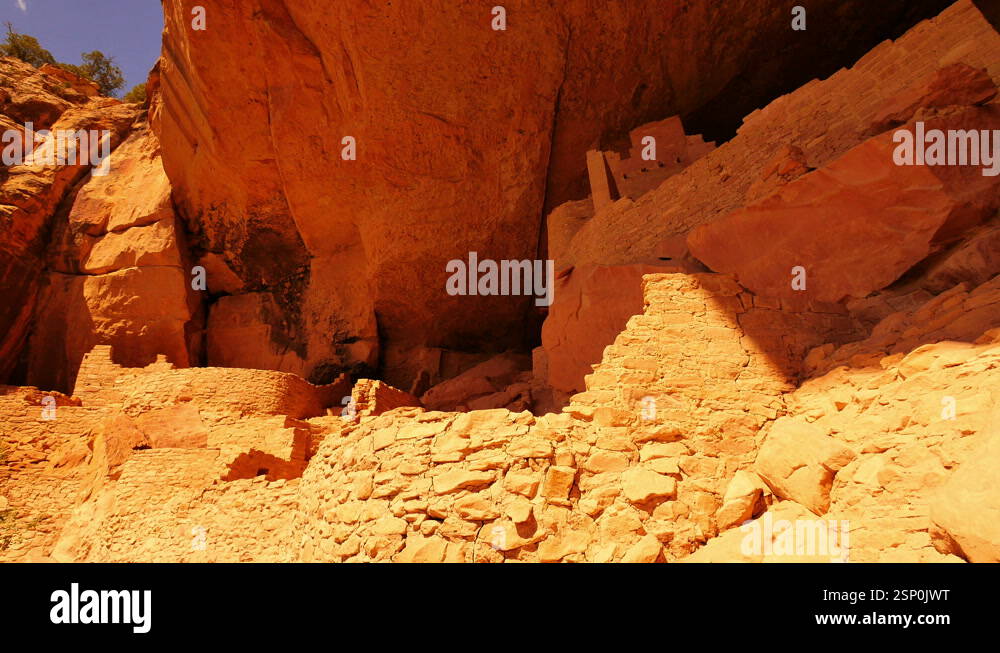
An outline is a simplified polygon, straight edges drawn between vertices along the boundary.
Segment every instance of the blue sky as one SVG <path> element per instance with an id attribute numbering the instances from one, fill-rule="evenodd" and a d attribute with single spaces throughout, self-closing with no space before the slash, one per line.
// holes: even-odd
<path id="1" fill-rule="evenodd" d="M 126 78 L 125 91 L 144 81 L 159 55 L 163 20 L 160 0 L 0 0 L 0 31 L 7 32 L 1 25 L 7 21 L 12 22 L 16 31 L 33 36 L 60 61 L 79 65 L 81 53 L 97 49 L 114 58 Z"/>

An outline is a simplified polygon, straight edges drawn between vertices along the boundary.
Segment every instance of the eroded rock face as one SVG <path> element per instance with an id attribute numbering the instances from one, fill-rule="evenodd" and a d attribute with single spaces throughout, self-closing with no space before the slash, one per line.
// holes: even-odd
<path id="1" fill-rule="evenodd" d="M 736 274 L 742 284 L 759 295 L 792 298 L 807 288 L 812 299 L 829 302 L 862 297 L 891 284 L 918 263 L 940 248 L 942 242 L 992 216 L 1000 205 L 1000 181 L 982 166 L 901 166 L 895 163 L 896 139 L 894 131 L 865 142 L 827 166 L 793 180 L 771 196 L 694 230 L 687 239 L 692 253 L 714 270 Z M 1000 105 L 957 109 L 899 127 L 912 134 L 939 130 L 941 134 L 970 130 L 1000 130 Z"/>
<path id="2" fill-rule="evenodd" d="M 254 164 L 217 168 L 254 192 L 279 192 L 295 228 L 217 207 L 192 220 L 198 243 L 190 258 L 150 136 L 139 124 L 118 151 L 127 176 L 86 180 L 54 216 L 46 263 L 51 271 L 42 310 L 77 329 L 40 324 L 32 334 L 33 370 L 86 351 L 70 395 L 0 385 L 0 507 L 14 517 L 0 523 L 0 560 L 123 561 L 671 562 L 676 561 L 813 562 L 933 562 L 997 560 L 996 426 L 1000 369 L 1000 278 L 997 273 L 994 185 L 959 172 L 886 168 L 876 119 L 960 123 L 970 116 L 993 115 L 982 72 L 996 78 L 999 49 L 981 48 L 988 26 L 967 0 L 962 0 L 936 21 L 921 25 L 900 44 L 884 44 L 856 68 L 783 98 L 750 119 L 742 134 L 651 190 L 591 211 L 573 202 L 552 214 L 561 285 L 529 378 L 524 355 L 452 349 L 409 336 L 333 338 L 324 345 L 337 354 L 308 373 L 333 382 L 316 385 L 295 374 L 272 370 L 184 367 L 199 318 L 188 302 L 187 265 L 196 260 L 209 271 L 208 357 L 234 365 L 309 369 L 308 322 L 288 319 L 296 304 L 297 278 L 313 293 L 314 268 L 385 246 L 384 232 L 339 214 L 367 239 L 309 260 L 307 273 L 277 269 L 306 250 L 282 249 L 293 236 L 316 242 L 305 191 L 318 178 L 267 178 L 275 170 L 315 173 L 269 141 Z M 701 222 L 746 244 L 755 234 L 735 228 L 726 215 L 809 196 L 816 212 L 841 213 L 859 195 L 914 214 L 912 222 L 881 222 L 869 202 L 863 226 L 882 241 L 895 223 L 901 244 L 893 261 L 854 261 L 844 238 L 818 256 L 858 268 L 811 284 L 801 299 L 762 294 L 748 288 L 761 265 L 744 256 L 734 274 L 707 272 L 690 263 L 684 237 Z M 338 115 L 366 115 L 379 92 L 380 63 L 348 36 L 376 34 L 381 18 L 350 15 L 336 55 L 307 42 L 330 29 L 274 1 L 226 7 L 273 43 L 298 51 L 262 84 L 273 116 L 306 116 L 285 93 L 331 84 L 339 89 L 325 107 Z M 414 180 L 384 142 L 380 168 L 430 215 L 432 179 Z M 566 388 L 579 389 L 561 412 L 531 414 L 543 381 L 567 372 Z M 340 373 L 344 359 L 363 366 L 379 359 L 411 382 L 401 387 Z M 186 138 L 214 123 L 176 115 L 154 96 L 153 105 L 168 138 Z M 453 207 L 485 206 L 482 194 L 470 200 L 458 193 L 496 162 L 484 158 L 454 181 Z M 383 293 L 341 319 L 381 328 Z M 857 112 L 845 117 L 823 113 L 848 106 L 848 89 L 872 89 L 874 80 L 885 82 L 884 94 L 857 95 Z M 175 68 L 164 87 L 189 109 L 206 100 L 177 81 Z M 227 138 L 201 140 L 199 167 L 229 146 Z M 964 105 L 949 104 L 956 78 L 974 83 Z M 374 256 L 364 275 L 405 269 Z M 530 53 L 545 54 L 547 29 L 537 26 Z M 799 235 L 784 228 L 769 239 L 794 246 Z M 447 111 L 436 129 L 461 131 Z M 182 193 L 218 193 L 188 180 Z M 425 88 L 390 75 L 404 89 L 419 95 Z M 306 89 L 303 111 L 325 94 Z M 410 115 L 401 104 L 389 104 L 390 116 Z M 857 292 L 867 296 L 842 303 L 828 300 Z M 426 257 L 430 248 L 414 238 L 413 251 Z M 448 162 L 464 149 L 437 149 Z M 384 9 L 406 19 L 409 9 Z M 240 247 L 215 247 L 212 237 Z"/>
<path id="3" fill-rule="evenodd" d="M 147 128 L 139 127 L 114 153 L 109 175 L 91 177 L 77 190 L 67 216 L 57 216 L 48 257 L 50 270 L 38 305 L 28 353 L 28 382 L 41 387 L 70 389 L 83 356 L 96 344 L 113 345 L 120 364 L 142 367 L 156 360 L 157 355 L 164 355 L 174 364 L 184 367 L 201 362 L 200 298 L 192 285 L 192 268 L 182 227 L 175 218 L 170 196 L 170 186 L 162 170 L 157 140 Z"/>
<path id="4" fill-rule="evenodd" d="M 650 120 L 693 111 L 712 102 L 725 106 L 775 94 L 793 70 L 808 80 L 808 52 L 831 52 L 817 40 L 792 38 L 789 15 L 743 0 L 723 6 L 667 4 L 652 11 L 644 1 L 613 5 L 585 0 L 510 5 L 506 31 L 492 31 L 489 10 L 439 0 L 413 5 L 264 0 L 208 2 L 208 30 L 190 30 L 192 0 L 167 4 L 161 83 L 164 100 L 153 114 L 180 209 L 197 235 L 196 246 L 219 255 L 252 293 L 266 293 L 273 312 L 250 311 L 270 327 L 251 334 L 239 357 L 209 347 L 209 363 L 224 361 L 312 374 L 318 366 L 371 365 L 387 342 L 405 352 L 425 345 L 471 351 L 522 346 L 522 325 L 531 305 L 521 297 L 451 297 L 444 292 L 446 263 L 476 250 L 481 258 L 529 260 L 540 256 L 540 217 L 548 207 L 586 195 L 585 151 Z M 940 9 L 944 2 L 870 4 L 829 0 L 810 7 L 817 19 L 837 24 L 837 52 L 862 51 L 911 18 Z M 758 66 L 774 65 L 775 41 L 787 43 L 780 74 L 762 74 Z M 341 160 L 344 137 L 356 140 L 357 160 Z M 419 371 L 403 370 L 392 382 L 408 387 Z"/>
<path id="5" fill-rule="evenodd" d="M 0 287 L 4 297 L 4 308 L 0 313 L 0 380 L 6 380 L 13 374 L 23 380 L 27 375 L 23 355 L 37 306 L 49 252 L 49 239 L 56 211 L 72 189 L 90 170 L 90 164 L 70 165 L 48 164 L 43 154 L 53 141 L 44 142 L 42 136 L 36 136 L 38 159 L 24 159 L 20 165 L 0 166 Z M 109 98 L 92 97 L 82 94 L 61 80 L 18 60 L 3 57 L 0 61 L 0 131 L 17 131 L 23 143 L 27 131 L 108 131 L 110 139 L 108 145 L 113 150 L 125 137 L 137 114 L 135 108 Z M 4 142 L 4 151 L 11 146 L 10 140 Z M 68 370 L 61 368 L 55 373 L 64 375 Z"/>
<path id="6" fill-rule="evenodd" d="M 973 562 L 1000 562 L 1000 479 L 996 472 L 1000 456 L 1000 421 L 998 421 L 981 446 L 971 452 L 969 456 L 951 476 L 931 503 L 932 535 L 939 550 L 961 556 Z M 1000 403 L 994 410 L 994 421 L 1000 420 Z"/>
<path id="7" fill-rule="evenodd" d="M 941 70 L 960 63 L 961 69 L 986 70 L 995 86 L 1000 77 L 1000 35 L 969 0 L 960 0 L 933 19 L 919 25 L 895 41 L 882 42 L 851 67 L 822 80 L 814 80 L 746 116 L 736 136 L 635 202 L 622 201 L 576 226 L 570 242 L 561 244 L 562 256 L 576 265 L 652 263 L 663 257 L 678 258 L 688 254 L 685 238 L 697 227 L 709 225 L 761 199 L 761 191 L 772 195 L 797 183 L 808 183 L 801 173 L 824 168 L 878 134 L 878 121 L 883 120 L 888 101 L 905 98 L 903 122 L 915 122 L 915 115 L 905 115 L 917 100 L 938 108 L 944 98 L 923 92 L 937 80 Z M 984 97 L 973 92 L 948 97 L 947 102 L 972 103 Z M 789 158 L 789 175 L 783 180 L 774 172 L 775 163 Z M 867 228 L 847 215 L 836 215 L 836 224 Z M 958 76 L 981 91 L 983 79 L 978 75 Z M 735 231 L 727 242 L 740 251 L 748 250 Z M 938 182 L 954 190 L 940 176 L 951 174 L 937 169 Z M 906 223 L 920 225 L 924 219 L 915 217 Z M 935 42 L 940 49 L 927 49 L 926 42 Z M 977 185 L 996 178 L 979 177 Z M 961 128 L 986 128 L 969 123 Z M 783 269 L 784 279 L 790 279 L 789 269 Z M 955 223 L 967 227 L 969 223 L 961 219 Z M 831 192 L 831 187 L 820 187 L 820 192 Z M 850 183 L 864 185 L 860 179 Z"/>

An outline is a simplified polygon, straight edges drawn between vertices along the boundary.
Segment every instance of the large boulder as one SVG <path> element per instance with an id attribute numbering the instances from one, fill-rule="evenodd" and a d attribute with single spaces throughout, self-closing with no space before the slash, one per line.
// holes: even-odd
<path id="1" fill-rule="evenodd" d="M 899 165 L 894 161 L 897 145 L 891 131 L 860 144 L 829 165 L 802 176 L 779 189 L 775 194 L 692 231 L 687 240 L 692 253 L 713 270 L 736 274 L 741 284 L 758 295 L 791 299 L 801 295 L 815 301 L 834 302 L 853 297 L 860 298 L 889 285 L 964 230 L 992 216 L 1000 204 L 1000 184 L 997 177 L 985 176 L 983 166 L 941 166 Z M 970 107 L 920 121 L 925 130 L 1000 129 L 1000 105 Z M 918 127 L 912 121 L 903 128 L 914 134 Z"/>
<path id="2" fill-rule="evenodd" d="M 1000 562 L 1000 475 L 997 471 L 1000 467 L 1000 403 L 994 412 L 993 429 L 987 433 L 987 440 L 963 462 L 931 500 L 931 535 L 937 549 L 942 552 L 958 555 L 971 562 Z"/>
<path id="3" fill-rule="evenodd" d="M 755 469 L 777 496 L 794 501 L 818 515 L 824 514 L 830 506 L 830 491 L 837 472 L 856 458 L 855 452 L 810 424 L 787 417 L 782 417 L 773 424 L 758 454 L 755 464 Z"/>
<path id="4" fill-rule="evenodd" d="M 477 410 L 493 408 L 525 409 L 527 405 L 513 406 L 529 388 L 528 378 L 531 374 L 526 371 L 530 366 L 530 359 L 523 355 L 507 353 L 493 358 L 469 369 L 457 376 L 431 388 L 421 396 L 421 403 L 431 410 Z"/>

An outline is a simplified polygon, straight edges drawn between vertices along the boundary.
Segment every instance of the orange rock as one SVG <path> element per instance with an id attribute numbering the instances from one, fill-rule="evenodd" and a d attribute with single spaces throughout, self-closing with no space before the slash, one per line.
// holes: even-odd
<path id="1" fill-rule="evenodd" d="M 530 379 L 522 356 L 490 357 L 524 333 L 494 335 L 526 315 L 513 301 L 460 316 L 425 289 L 441 243 L 505 247 L 516 256 L 538 256 L 540 206 L 566 198 L 583 178 L 582 151 L 599 149 L 673 103 L 705 106 L 686 91 L 753 97 L 765 82 L 729 83 L 734 70 L 773 48 L 765 18 L 749 20 L 763 43 L 733 41 L 708 84 L 697 55 L 678 69 L 667 48 L 631 56 L 645 45 L 619 40 L 646 12 L 575 13 L 581 6 L 535 8 L 523 26 L 488 37 L 490 61 L 506 72 L 481 78 L 483 26 L 464 10 L 430 0 L 441 15 L 393 5 L 385 15 L 331 23 L 300 4 L 223 10 L 216 39 L 258 73 L 243 87 L 203 85 L 232 71 L 189 58 L 207 46 L 182 28 L 182 13 L 170 4 L 165 84 L 153 73 L 151 103 L 179 186 L 171 190 L 158 166 L 156 145 L 140 121 L 117 151 L 123 177 L 77 179 L 78 171 L 13 170 L 0 180 L 14 228 L 0 235 L 0 254 L 32 253 L 29 240 L 48 249 L 21 269 L 48 266 L 44 302 L 8 319 L 19 331 L 6 341 L 21 371 L 71 385 L 75 395 L 0 385 L 0 507 L 15 516 L 16 540 L 4 538 L 0 561 L 657 562 L 667 561 L 864 562 L 996 560 L 996 407 L 1000 370 L 1000 284 L 992 245 L 996 204 L 996 181 L 952 170 L 865 180 L 878 141 L 865 141 L 877 110 L 931 79 L 939 91 L 917 93 L 914 118 L 947 126 L 995 113 L 996 104 L 958 106 L 967 69 L 950 67 L 937 82 L 931 74 L 955 61 L 1000 75 L 996 34 L 967 0 L 824 82 L 813 82 L 748 117 L 737 137 L 650 189 L 639 185 L 591 216 L 574 204 L 552 214 L 551 251 L 565 284 L 580 284 L 564 307 L 553 306 L 548 325 L 586 353 L 589 368 L 563 412 L 536 415 L 543 381 L 578 360 L 538 346 Z M 685 234 L 766 194 L 764 204 L 798 197 L 809 211 L 845 213 L 843 225 L 859 230 L 845 197 L 878 207 L 880 188 L 890 210 L 913 209 L 919 238 L 899 224 L 878 223 L 866 251 L 894 253 L 894 233 L 902 256 L 821 279 L 863 288 L 881 274 L 900 282 L 844 304 L 754 293 L 730 274 L 705 273 L 686 252 Z M 0 61 L 2 122 L 33 109 L 41 120 L 68 120 L 78 107 L 129 130 L 114 106 L 62 87 L 43 73 Z M 331 140 L 315 116 L 334 128 L 358 127 L 361 167 L 341 168 L 334 154 L 302 162 Z M 430 42 L 395 49 L 375 37 L 417 19 Z M 710 15 L 698 8 L 670 16 L 670 39 L 701 34 Z M 207 271 L 207 330 L 188 290 L 193 260 Z M 852 263 L 849 234 L 812 256 Z M 251 100 L 241 122 L 218 116 L 236 95 Z M 661 133 L 672 152 L 691 144 L 669 120 Z M 441 47 L 468 60 L 467 70 L 440 69 Z M 526 53 L 538 59 L 532 83 L 512 61 Z M 671 257 L 670 273 L 633 274 Z M 200 367 L 205 329 L 209 361 L 245 367 Z M 434 40 L 448 18 L 456 39 Z M 479 117 L 508 127 L 481 133 Z M 772 238 L 793 245 L 804 235 L 788 232 Z M 739 275 L 768 263 L 742 259 Z M 31 325 L 30 352 L 20 348 L 25 325 Z M 724 34 L 739 9 L 713 27 Z M 540 17 L 568 31 L 541 29 Z M 658 81 L 636 92 L 643 74 Z M 379 127 L 365 120 L 380 105 Z M 174 190 L 184 218 L 172 214 Z"/>
<path id="2" fill-rule="evenodd" d="M 931 505 L 932 536 L 939 551 L 956 554 L 971 562 L 1000 562 L 1000 481 L 997 474 L 997 466 L 1000 462 L 1000 432 L 988 433 L 985 442 L 971 453 L 935 496 Z M 994 407 L 995 422 L 1000 425 L 1000 408 Z"/>
<path id="3" fill-rule="evenodd" d="M 858 0 L 823 0 L 814 8 L 841 25 L 842 41 L 833 55 L 820 40 L 794 38 L 784 12 L 719 11 L 707 5 L 670 5 L 651 11 L 638 1 L 624 9 L 580 0 L 510 8 L 509 29 L 492 31 L 489 8 L 458 5 L 447 0 L 426 0 L 419 9 L 397 2 L 359 20 L 364 4 L 350 1 L 334 9 L 276 4 L 258 10 L 241 2 L 214 9 L 210 39 L 200 38 L 184 5 L 165 6 L 164 56 L 156 76 L 163 98 L 151 108 L 180 211 L 197 225 L 207 250 L 224 254 L 246 285 L 274 288 L 282 333 L 243 333 L 259 342 L 245 347 L 245 365 L 312 374 L 315 366 L 366 363 L 367 352 L 342 347 L 341 343 L 377 339 L 404 352 L 439 346 L 461 349 L 471 342 L 489 342 L 493 352 L 520 346 L 534 313 L 522 297 L 453 297 L 444 293 L 445 265 L 474 251 L 494 261 L 538 259 L 542 235 L 538 217 L 554 206 L 586 195 L 585 152 L 656 118 L 689 114 L 710 104 L 710 119 L 728 125 L 788 85 L 787 71 L 803 82 L 814 76 L 820 53 L 831 71 L 880 41 L 899 13 Z M 409 371 L 390 383 L 419 395 L 425 388 L 410 386 L 419 372 Z M 745 75 L 758 65 L 776 66 L 784 75 Z M 929 16 L 939 5 L 923 0 L 910 16 Z M 342 158 L 343 148 L 355 146 L 356 158 Z M 711 59 L 711 74 L 694 62 Z"/>
<path id="4" fill-rule="evenodd" d="M 813 301 L 834 302 L 884 289 L 934 250 L 942 234 L 952 234 L 993 215 L 1000 203 L 1000 186 L 975 166 L 936 167 L 896 165 L 893 135 L 888 133 L 861 144 L 832 163 L 783 186 L 774 195 L 691 232 L 687 241 L 694 256 L 716 271 L 736 274 L 741 284 L 758 295 L 792 299 L 803 296 Z M 985 129 L 1000 128 L 1000 111 L 974 108 L 926 122 L 926 130 Z"/>
<path id="5" fill-rule="evenodd" d="M 421 403 L 432 410 L 455 410 L 477 403 L 476 409 L 502 408 L 507 407 L 515 398 L 499 403 L 505 398 L 501 393 L 514 383 L 517 378 L 529 368 L 530 362 L 526 356 L 510 353 L 497 356 L 471 368 L 457 376 L 431 388 L 421 396 Z M 485 403 L 478 401 L 491 396 L 493 397 Z"/>
<path id="6" fill-rule="evenodd" d="M 746 197 L 747 203 L 751 203 L 775 193 L 780 187 L 810 171 L 802 149 L 792 145 L 786 145 L 777 151 L 771 161 L 764 169 L 760 178 L 748 189 Z"/>
<path id="7" fill-rule="evenodd" d="M 145 435 L 150 447 L 159 448 L 202 448 L 208 445 L 208 431 L 202 420 L 197 408 L 189 404 L 185 404 L 152 411 L 141 415 L 135 421 L 136 425 Z"/>
<path id="8" fill-rule="evenodd" d="M 640 504 L 656 499 L 660 500 L 673 498 L 676 494 L 676 482 L 673 478 L 640 468 L 634 468 L 622 474 L 622 488 L 626 498 L 633 503 Z"/>
<path id="9" fill-rule="evenodd" d="M 432 563 L 444 561 L 447 545 L 447 541 L 439 537 L 419 538 L 410 537 L 406 541 L 406 547 L 394 558 L 394 562 L 411 563 Z"/>
<path id="10" fill-rule="evenodd" d="M 459 470 L 454 470 L 435 477 L 434 482 L 434 489 L 437 494 L 446 494 L 454 492 L 460 489 L 469 488 L 480 486 L 490 483 L 494 480 L 494 474 L 486 472 L 475 472 Z"/>
<path id="11" fill-rule="evenodd" d="M 163 266 L 181 267 L 182 259 L 177 243 L 178 228 L 173 219 L 168 218 L 146 226 L 132 228 L 120 233 L 110 232 L 95 243 L 86 260 L 82 263 L 81 270 L 89 274 L 102 274 L 132 267 Z"/>
<path id="12" fill-rule="evenodd" d="M 669 269 L 650 265 L 628 266 L 588 266 L 575 268 L 566 276 L 560 279 L 556 288 L 556 298 L 542 327 L 542 347 L 546 363 L 546 375 L 538 380 L 555 390 L 558 395 L 564 397 L 583 390 L 585 377 L 599 361 L 604 350 L 623 329 L 628 319 L 642 311 L 641 276 Z"/>
<path id="13" fill-rule="evenodd" d="M 829 495 L 835 474 L 856 457 L 855 452 L 810 425 L 796 422 L 788 418 L 782 418 L 774 423 L 766 438 L 755 463 L 755 469 L 779 497 L 795 501 L 820 516 L 828 510 L 830 503 Z"/>
<path id="14" fill-rule="evenodd" d="M 576 472 L 573 468 L 557 466 L 552 466 L 545 472 L 545 480 L 542 490 L 542 494 L 546 499 L 553 500 L 565 500 L 572 487 Z"/>
<path id="15" fill-rule="evenodd" d="M 0 312 L 0 379 L 5 380 L 11 373 L 26 347 L 29 326 L 39 308 L 38 301 L 48 257 L 51 253 L 45 234 L 56 228 L 54 215 L 71 188 L 87 174 L 90 165 L 47 165 L 25 161 L 22 165 L 3 167 L 0 177 L 0 218 L 7 226 L 0 237 L 0 287 L 11 310 Z M 108 131 L 112 150 L 119 145 L 137 115 L 136 110 L 110 98 L 88 98 L 47 74 L 15 59 L 3 58 L 0 63 L 0 128 L 18 131 L 23 136 L 29 122 L 34 131 Z M 57 369 L 41 373 L 46 379 L 46 386 L 68 388 L 66 383 L 48 383 L 49 378 L 68 375 L 66 369 Z M 5 151 L 10 142 L 5 140 Z"/>
<path id="16" fill-rule="evenodd" d="M 46 74 L 67 85 L 75 91 L 87 97 L 92 97 L 100 95 L 100 88 L 95 82 L 81 77 L 62 67 L 50 64 L 44 64 L 39 68 L 39 72 Z"/>
<path id="17" fill-rule="evenodd" d="M 737 472 L 727 487 L 722 504 L 716 516 L 720 532 L 738 525 L 752 518 L 761 506 L 765 486 L 756 475 L 742 470 Z"/>
<path id="18" fill-rule="evenodd" d="M 655 536 L 651 535 L 646 535 L 637 543 L 630 548 L 621 561 L 627 563 L 649 563 L 656 562 L 662 550 L 662 546 Z"/>
<path id="19" fill-rule="evenodd" d="M 937 70 L 931 78 L 908 88 L 886 102 L 884 107 L 875 114 L 873 129 L 879 132 L 909 122 L 919 108 L 937 108 L 955 105 L 968 105 L 983 104 L 996 97 L 998 90 L 996 85 L 986 69 L 976 69 L 959 61 Z"/>

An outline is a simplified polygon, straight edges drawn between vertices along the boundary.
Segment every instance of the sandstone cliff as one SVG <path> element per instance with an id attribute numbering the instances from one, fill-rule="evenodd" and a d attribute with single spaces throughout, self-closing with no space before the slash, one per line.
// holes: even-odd
<path id="1" fill-rule="evenodd" d="M 696 115 L 695 131 L 727 132 L 738 119 L 775 95 L 853 61 L 886 34 L 942 9 L 946 2 L 813 2 L 809 11 L 823 29 L 804 37 L 789 30 L 790 14 L 748 0 L 720 3 L 661 3 L 572 0 L 507 3 L 508 30 L 492 31 L 490 5 L 439 0 L 393 3 L 258 0 L 205 2 L 212 23 L 204 33 L 189 29 L 192 0 L 167 3 L 161 81 L 163 102 L 154 119 L 178 206 L 195 235 L 194 243 L 242 281 L 239 291 L 212 304 L 208 325 L 207 363 L 287 370 L 321 381 L 330 370 L 363 365 L 379 368 L 383 378 L 407 390 L 422 392 L 421 374 L 432 384 L 445 379 L 449 368 L 481 362 L 464 355 L 530 346 L 540 316 L 520 297 L 453 297 L 440 293 L 447 262 L 475 251 L 492 260 L 533 259 L 546 253 L 540 217 L 557 204 L 586 195 L 585 151 L 595 146 L 611 145 L 637 125 L 676 114 Z M 356 139 L 357 160 L 342 160 L 343 138 Z M 265 322 L 267 328 L 251 334 L 235 325 Z"/>
<path id="2" fill-rule="evenodd" d="M 793 562 L 1000 562 L 998 463 L 1000 432 L 1000 179 L 978 166 L 902 166 L 893 162 L 896 130 L 1000 130 L 1000 35 L 972 1 L 909 4 L 819 3 L 811 19 L 844 21 L 844 68 L 801 80 L 802 57 L 830 44 L 788 41 L 788 17 L 749 2 L 685 5 L 650 14 L 641 3 L 552 2 L 510 6 L 508 30 L 495 32 L 470 3 L 368 4 L 209 2 L 209 32 L 187 30 L 191 2 L 167 3 L 163 58 L 150 79 L 151 104 L 141 108 L 85 95 L 17 61 L 0 61 L 4 123 L 98 127 L 113 132 L 113 167 L 105 177 L 83 166 L 15 166 L 3 171 L 0 204 L 13 228 L 0 237 L 0 280 L 7 291 L 0 372 L 24 385 L 0 386 L 0 555 L 2 561 Z M 474 251 L 493 259 L 554 259 L 555 302 L 541 315 L 525 297 L 450 296 L 445 291 L 445 263 Z M 670 143 L 647 168 L 634 157 L 645 133 L 667 134 Z M 747 69 L 784 66 L 795 87 L 783 89 L 773 74 L 746 82 Z M 944 11 L 876 45 L 928 7 Z M 773 57 L 747 33 L 788 44 Z M 344 136 L 356 138 L 357 160 L 341 159 Z M 732 110 L 748 113 L 735 133 L 724 133 Z M 756 112 L 736 96 L 770 100 Z"/>

